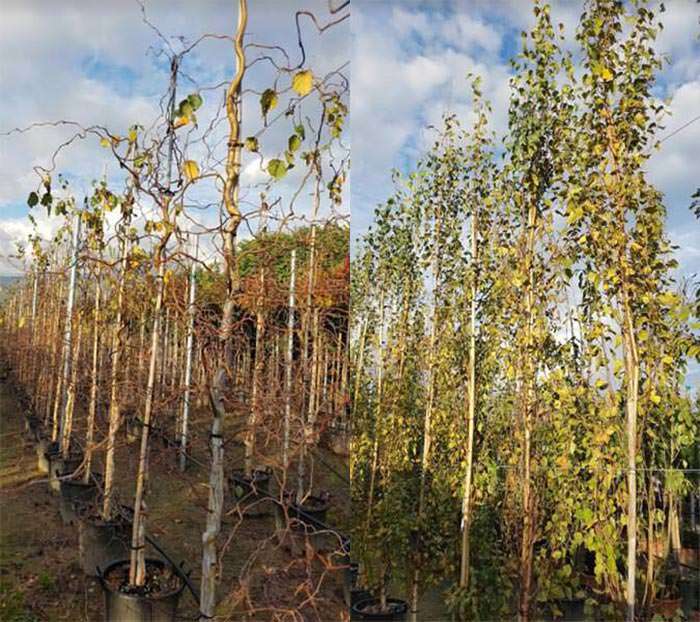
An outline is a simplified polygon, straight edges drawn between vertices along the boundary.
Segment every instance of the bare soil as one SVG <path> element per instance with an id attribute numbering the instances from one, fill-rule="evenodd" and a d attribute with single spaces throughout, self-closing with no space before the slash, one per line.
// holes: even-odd
<path id="1" fill-rule="evenodd" d="M 84 576 L 78 564 L 78 528 L 61 523 L 58 497 L 49 491 L 46 476 L 38 471 L 34 444 L 24 437 L 24 409 L 10 380 L 0 381 L 0 619 L 4 622 L 87 621 L 103 620 L 103 598 L 98 581 Z M 225 518 L 220 543 L 224 550 L 220 598 L 222 602 L 216 620 L 262 620 L 335 622 L 348 619 L 342 599 L 343 560 L 337 552 L 319 554 L 306 544 L 296 556 L 275 537 L 273 515 L 259 518 L 244 518 L 227 495 L 228 511 Z M 183 474 L 176 467 L 176 450 L 165 443 L 153 442 L 150 459 L 152 468 L 148 496 L 148 533 L 177 565 L 183 560 L 194 587 L 199 588 L 199 567 L 201 563 L 201 534 L 205 524 L 207 492 L 206 447 L 200 449 L 200 465 L 195 464 Z M 314 467 L 314 488 L 330 490 L 334 498 L 327 522 L 340 528 L 347 523 L 348 495 L 342 460 L 325 452 L 318 463 Z M 125 433 L 117 461 L 119 500 L 130 506 L 139 444 L 126 445 Z M 186 588 L 180 601 L 178 619 L 194 620 L 198 611 L 195 599 Z M 226 447 L 230 468 L 240 467 L 240 448 L 233 444 Z M 104 434 L 106 423 L 101 421 L 96 434 Z M 147 556 L 160 557 L 157 552 L 149 547 Z M 98 455 L 95 470 L 102 469 Z"/>

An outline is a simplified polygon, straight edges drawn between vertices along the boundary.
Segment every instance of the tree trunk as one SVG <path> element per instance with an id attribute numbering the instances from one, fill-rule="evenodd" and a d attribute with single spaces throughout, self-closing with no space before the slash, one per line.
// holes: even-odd
<path id="1" fill-rule="evenodd" d="M 213 376 L 209 389 L 212 414 L 212 424 L 210 437 L 211 461 L 206 529 L 202 536 L 203 547 L 200 604 L 200 619 L 206 620 L 214 616 L 216 601 L 216 578 L 218 562 L 217 538 L 220 531 L 223 508 L 223 460 L 224 452 L 221 426 L 225 413 L 224 395 L 228 385 L 234 359 L 232 339 L 235 300 L 240 291 L 240 279 L 236 254 L 236 237 L 241 218 L 239 206 L 239 190 L 241 159 L 241 106 L 242 82 L 245 71 L 245 52 L 243 44 L 247 21 L 247 0 L 239 0 L 238 22 L 234 43 L 236 59 L 236 73 L 229 86 L 226 97 L 226 111 L 230 129 L 223 197 L 227 218 L 223 228 L 225 269 L 227 282 L 227 297 L 224 304 L 219 339 L 223 352 L 223 358 Z"/>
<path id="2" fill-rule="evenodd" d="M 256 319 L 255 352 L 253 364 L 251 395 L 251 408 L 247 428 L 245 442 L 244 472 L 247 477 L 252 477 L 253 471 L 253 464 L 256 447 L 256 428 L 260 415 L 261 402 L 260 397 L 260 385 L 264 364 L 264 354 L 263 350 L 264 344 L 265 320 L 263 310 L 263 303 L 265 283 L 265 274 L 264 267 L 261 267 L 259 276 L 260 284 L 260 292 L 256 301 Z"/>
<path id="3" fill-rule="evenodd" d="M 184 390 L 179 453 L 180 451 L 179 462 L 180 470 L 185 471 L 187 460 L 187 448 L 190 402 L 191 398 L 193 345 L 194 337 L 194 322 L 196 310 L 195 304 L 196 298 L 196 262 L 193 260 L 190 267 L 187 335 L 186 340 Z M 195 257 L 197 254 L 197 250 L 195 250 Z"/>
<path id="4" fill-rule="evenodd" d="M 535 526 L 534 516 L 535 506 L 532 488 L 531 457 L 531 437 L 534 414 L 536 410 L 535 397 L 536 368 L 534 358 L 533 334 L 535 318 L 535 303 L 534 298 L 536 286 L 534 268 L 535 244 L 535 233 L 537 226 L 537 207 L 533 200 L 528 210 L 527 240 L 525 261 L 528 283 L 526 298 L 526 315 L 527 319 L 523 377 L 523 393 L 521 419 L 523 429 L 522 462 L 522 506 L 523 518 L 520 559 L 520 585 L 518 617 L 520 622 L 527 622 L 530 618 L 533 572 L 533 561 Z"/>
<path id="5" fill-rule="evenodd" d="M 87 423 L 85 458 L 85 468 L 84 479 L 85 483 L 89 482 L 91 471 L 94 440 L 94 426 L 96 417 L 99 382 L 100 368 L 99 364 L 101 308 L 101 290 L 100 275 L 98 271 L 96 278 L 94 313 L 94 327 L 92 357 L 90 398 Z"/>
<path id="6" fill-rule="evenodd" d="M 111 349 L 110 386 L 109 417 L 107 443 L 105 459 L 104 488 L 104 494 L 101 514 L 104 521 L 112 519 L 112 509 L 116 437 L 121 421 L 119 385 L 121 353 L 123 349 L 122 338 L 124 327 L 124 302 L 127 272 L 128 268 L 128 249 L 125 234 L 130 222 L 129 214 L 125 214 L 124 221 L 122 225 L 123 235 L 121 242 L 121 249 L 119 282 L 117 288 L 116 316 L 114 329 L 112 334 Z"/>
<path id="7" fill-rule="evenodd" d="M 55 411 L 53 441 L 60 437 L 62 443 L 64 438 L 63 430 L 65 418 L 67 395 L 63 395 L 66 391 L 69 380 L 71 365 L 73 311 L 75 300 L 75 296 L 77 273 L 81 223 L 81 212 L 75 212 L 74 217 L 72 243 L 72 249 L 68 296 L 65 317 L 65 328 L 63 348 L 63 367 L 57 403 L 60 409 L 60 417 Z M 66 450 L 62 445 L 61 450 Z"/>
<path id="8" fill-rule="evenodd" d="M 478 251 L 477 240 L 478 229 L 476 213 L 474 209 L 471 219 L 471 256 L 473 274 L 471 286 L 471 297 L 468 372 L 467 379 L 468 383 L 467 392 L 468 407 L 467 418 L 467 442 L 466 469 L 463 496 L 462 527 L 462 549 L 460 573 L 460 587 L 467 588 L 469 584 L 470 564 L 470 530 L 472 515 L 472 509 L 471 505 L 472 495 L 473 448 L 474 440 L 476 393 L 475 359 L 476 355 L 477 272 Z"/>
<path id="9" fill-rule="evenodd" d="M 293 249 L 291 253 L 289 293 L 288 310 L 287 343 L 287 348 L 285 364 L 285 409 L 283 439 L 283 464 L 284 468 L 283 481 L 283 491 L 286 485 L 287 473 L 290 464 L 289 455 L 292 396 L 292 378 L 293 356 L 293 344 L 295 316 L 295 289 L 296 267 L 296 250 Z"/>
<path id="10" fill-rule="evenodd" d="M 159 245 L 156 255 L 158 266 L 156 299 L 155 303 L 148 378 L 143 417 L 138 469 L 134 505 L 130 573 L 130 584 L 138 586 L 144 585 L 146 575 L 145 552 L 145 541 L 146 519 L 145 508 L 143 503 L 148 475 L 148 445 L 154 397 L 156 374 L 156 365 L 159 357 L 160 333 L 160 326 L 162 317 L 165 277 L 165 239 Z"/>
<path id="11" fill-rule="evenodd" d="M 63 417 L 63 425 L 61 441 L 61 452 L 64 459 L 68 458 L 70 454 L 71 439 L 76 398 L 78 369 L 80 357 L 82 327 L 81 314 L 79 313 L 77 319 L 77 326 L 72 356 L 72 362 L 71 373 L 66 395 L 66 404 Z"/>
<path id="12" fill-rule="evenodd" d="M 637 421 L 639 378 L 639 364 L 632 320 L 627 301 L 625 301 L 625 335 L 623 340 L 625 352 L 625 358 L 627 378 L 626 397 L 626 415 L 628 500 L 627 517 L 627 587 L 626 591 L 627 613 L 627 622 L 634 622 L 635 618 L 636 588 L 636 557 L 637 535 L 637 492 L 636 469 L 637 445 Z"/>

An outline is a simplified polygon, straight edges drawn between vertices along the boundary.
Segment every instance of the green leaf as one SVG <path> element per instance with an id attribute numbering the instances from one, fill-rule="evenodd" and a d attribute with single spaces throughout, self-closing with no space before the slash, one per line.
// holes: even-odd
<path id="1" fill-rule="evenodd" d="M 283 161 L 279 159 L 271 159 L 267 166 L 267 170 L 270 175 L 275 179 L 281 179 L 286 175 L 288 168 L 287 164 Z"/>
<path id="2" fill-rule="evenodd" d="M 304 70 L 296 73 L 292 80 L 292 87 L 295 92 L 302 97 L 308 94 L 313 89 L 313 73 L 309 70 Z"/>
<path id="3" fill-rule="evenodd" d="M 181 101 L 177 110 L 178 116 L 190 119 L 194 112 L 194 108 L 193 107 L 188 100 Z"/>
<path id="4" fill-rule="evenodd" d="M 259 148 L 259 144 L 258 139 L 254 136 L 250 136 L 245 139 L 244 143 L 245 149 L 251 152 L 258 152 Z"/>
<path id="5" fill-rule="evenodd" d="M 27 202 L 30 208 L 35 206 L 39 203 L 39 198 L 36 192 L 31 192 L 28 197 Z"/>
<path id="6" fill-rule="evenodd" d="M 295 126 L 295 132 L 303 142 L 304 138 L 305 140 L 305 128 L 303 124 L 300 124 Z"/>
<path id="7" fill-rule="evenodd" d="M 203 103 L 203 100 L 200 94 L 196 93 L 192 93 L 187 97 L 187 101 L 190 105 L 193 111 L 195 111 L 201 107 Z"/>
<path id="8" fill-rule="evenodd" d="M 679 297 L 671 292 L 664 292 L 663 294 L 659 295 L 658 299 L 663 305 L 668 306 L 672 306 L 676 305 L 680 301 Z"/>
<path id="9" fill-rule="evenodd" d="M 288 148 L 290 152 L 294 152 L 300 148 L 302 142 L 300 138 L 297 134 L 294 134 L 289 137 L 288 142 Z"/>
<path id="10" fill-rule="evenodd" d="M 266 115 L 275 108 L 278 102 L 278 96 L 276 92 L 272 89 L 266 89 L 262 94 L 260 99 L 262 114 Z"/>

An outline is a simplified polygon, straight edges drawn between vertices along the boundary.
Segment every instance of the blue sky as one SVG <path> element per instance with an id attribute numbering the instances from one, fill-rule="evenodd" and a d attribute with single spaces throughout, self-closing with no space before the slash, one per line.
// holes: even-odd
<path id="1" fill-rule="evenodd" d="M 22 265 L 8 258 L 15 251 L 15 242 L 31 233 L 26 198 L 39 181 L 31 167 L 47 165 L 55 148 L 74 134 L 74 128 L 37 128 L 22 134 L 1 135 L 13 129 L 44 121 L 75 120 L 82 125 L 103 124 L 115 134 L 125 135 L 134 122 L 149 127 L 158 118 L 169 78 L 169 60 L 162 51 L 166 43 L 142 19 L 140 4 L 135 0 L 108 2 L 97 0 L 65 0 L 49 9 L 37 0 L 5 0 L 0 25 L 0 80 L 5 111 L 0 121 L 0 274 L 21 272 Z M 209 39 L 201 43 L 182 62 L 177 99 L 198 90 L 204 97 L 204 107 L 198 111 L 199 128 L 191 134 L 186 143 L 187 157 L 219 171 L 228 127 L 220 112 L 225 88 L 233 73 L 233 51 L 230 39 Z M 237 22 L 237 3 L 230 0 L 210 0 L 199 4 L 184 0 L 144 0 L 147 17 L 176 52 L 205 34 L 232 36 Z M 294 18 L 297 9 L 313 10 L 321 24 L 328 20 L 328 0 L 257 0 L 251 1 L 246 42 L 283 46 L 294 63 L 299 59 Z M 65 174 L 78 198 L 90 191 L 91 181 L 105 175 L 118 189 L 123 182 L 121 172 L 95 137 L 73 143 L 58 155 L 56 171 Z M 319 36 L 309 19 L 301 19 L 308 66 L 319 77 L 349 62 L 349 19 Z M 276 73 L 262 61 L 249 72 L 244 83 L 243 136 L 255 133 L 261 126 L 259 93 L 272 85 Z M 212 184 L 196 183 L 189 198 L 201 226 L 217 225 L 221 191 Z M 257 157 L 245 154 L 242 196 L 244 210 L 258 209 L 260 192 L 270 180 Z M 267 157 L 275 157 L 287 144 L 290 120 L 273 121 L 260 140 Z M 270 201 L 280 195 L 284 207 L 302 179 L 299 167 L 269 191 Z M 295 224 L 302 224 L 309 216 L 311 198 L 306 188 L 295 203 Z M 60 222 L 35 209 L 40 235 L 49 238 Z M 324 195 L 320 217 L 347 218 L 348 204 L 335 208 Z M 217 240 L 210 239 L 201 246 L 214 257 Z M 212 121 L 216 126 L 209 134 L 209 149 L 200 140 Z M 249 62 L 259 54 L 259 49 L 248 48 Z M 280 51 L 265 51 L 280 61 Z M 313 103 L 304 110 L 313 119 Z M 278 108 L 283 109 L 286 100 L 281 96 Z"/>

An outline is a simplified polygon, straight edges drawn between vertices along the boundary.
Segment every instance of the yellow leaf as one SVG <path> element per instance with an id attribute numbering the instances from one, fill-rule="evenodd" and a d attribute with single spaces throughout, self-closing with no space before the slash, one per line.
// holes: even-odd
<path id="1" fill-rule="evenodd" d="M 107 148 L 109 147 L 111 143 L 109 139 L 105 137 L 100 140 L 100 145 L 105 148 Z"/>
<path id="2" fill-rule="evenodd" d="M 658 394 L 654 393 L 652 393 L 650 398 L 653 403 L 657 405 L 661 402 L 661 398 Z"/>
<path id="3" fill-rule="evenodd" d="M 604 81 L 611 81 L 614 77 L 612 72 L 606 67 L 602 67 L 600 73 L 600 74 Z"/>
<path id="4" fill-rule="evenodd" d="M 557 466 L 558 465 L 561 470 L 566 471 L 569 469 L 570 463 L 567 456 L 561 456 L 556 459 Z"/>
<path id="5" fill-rule="evenodd" d="M 190 181 L 192 181 L 198 177 L 200 173 L 199 167 L 196 161 L 188 160 L 183 163 L 183 172 L 186 178 Z"/>
<path id="6" fill-rule="evenodd" d="M 292 88 L 298 95 L 303 96 L 307 95 L 313 89 L 313 74 L 309 69 L 296 73 L 292 80 Z"/>
<path id="7" fill-rule="evenodd" d="M 188 124 L 189 120 L 187 117 L 182 116 L 175 119 L 173 126 L 176 130 L 177 129 Z"/>
<path id="8" fill-rule="evenodd" d="M 129 132 L 128 137 L 129 141 L 133 143 L 134 142 L 136 141 L 137 137 L 137 130 L 132 128 Z"/>

